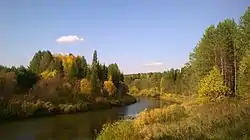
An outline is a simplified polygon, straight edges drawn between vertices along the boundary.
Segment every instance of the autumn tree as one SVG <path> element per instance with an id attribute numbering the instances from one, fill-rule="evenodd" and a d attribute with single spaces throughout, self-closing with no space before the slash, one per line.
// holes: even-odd
<path id="1" fill-rule="evenodd" d="M 57 71 L 55 70 L 46 70 L 40 74 L 43 79 L 48 79 L 53 78 L 57 75 Z"/>
<path id="2" fill-rule="evenodd" d="M 80 88 L 81 92 L 88 95 L 89 97 L 91 94 L 91 86 L 90 82 L 86 79 L 81 79 L 80 84 Z"/>
<path id="3" fill-rule="evenodd" d="M 30 62 L 29 69 L 33 72 L 37 74 L 39 74 L 46 70 L 57 69 L 58 71 L 62 70 L 62 66 L 61 62 L 57 59 L 56 60 L 50 51 L 38 51 L 33 57 L 31 61 Z"/>
<path id="4" fill-rule="evenodd" d="M 208 97 L 212 99 L 223 95 L 227 95 L 230 94 L 229 88 L 225 85 L 223 77 L 220 72 L 218 68 L 215 66 L 207 75 L 207 76 L 202 79 L 201 79 L 200 83 L 200 87 L 198 91 L 199 96 L 206 97 Z"/>
<path id="5" fill-rule="evenodd" d="M 48 70 L 50 71 L 54 71 L 54 70 L 58 73 L 63 74 L 63 69 L 64 71 L 63 64 L 63 63 L 61 59 L 57 57 L 54 57 L 50 64 L 50 66 Z"/>
<path id="6" fill-rule="evenodd" d="M 104 89 L 108 94 L 110 96 L 115 96 L 115 94 L 117 91 L 116 87 L 115 86 L 112 81 L 105 81 L 104 84 Z"/>
<path id="7" fill-rule="evenodd" d="M 238 94 L 243 95 L 247 95 L 250 91 L 250 80 L 249 82 L 250 76 L 250 54 L 249 51 L 245 57 L 244 56 L 240 64 L 239 73 L 239 80 L 238 82 L 239 86 L 239 90 Z"/>

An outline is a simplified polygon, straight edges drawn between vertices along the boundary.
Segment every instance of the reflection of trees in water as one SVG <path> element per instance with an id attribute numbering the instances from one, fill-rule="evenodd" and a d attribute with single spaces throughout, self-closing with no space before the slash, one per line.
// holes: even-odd
<path id="1" fill-rule="evenodd" d="M 111 110 L 94 111 L 81 114 L 72 115 L 58 116 L 54 119 L 46 123 L 46 125 L 47 129 L 42 131 L 38 134 L 37 135 L 37 139 L 54 139 L 58 140 L 75 139 L 93 139 L 93 138 L 101 129 L 103 124 L 117 120 L 118 118 L 116 110 L 111 109 Z M 41 124 L 41 125 L 45 125 L 45 124 Z"/>
<path id="2" fill-rule="evenodd" d="M 35 139 L 42 140 L 46 139 L 49 140 L 59 140 L 73 139 L 77 138 L 78 134 L 77 133 L 78 125 L 75 125 L 78 123 L 75 123 L 74 117 L 71 117 L 67 115 L 63 116 L 56 116 L 50 120 L 45 121 L 37 124 L 40 129 L 40 131 L 37 135 L 37 138 Z M 41 129 L 42 126 L 43 129 Z"/>

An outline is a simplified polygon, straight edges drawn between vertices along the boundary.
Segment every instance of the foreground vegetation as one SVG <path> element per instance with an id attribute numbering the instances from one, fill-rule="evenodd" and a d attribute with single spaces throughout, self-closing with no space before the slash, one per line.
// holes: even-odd
<path id="1" fill-rule="evenodd" d="M 7 68 L 9 67 L 0 66 L 0 121 L 10 120 L 22 118 L 69 113 L 73 113 L 102 108 L 108 108 L 114 106 L 121 106 L 127 104 L 134 103 L 136 100 L 133 96 L 127 95 L 128 91 L 128 87 L 123 81 L 123 75 L 117 64 L 111 64 L 108 66 L 99 63 L 96 50 L 94 51 L 92 63 L 91 65 L 87 64 L 84 56 L 75 56 L 72 54 L 67 55 L 53 54 L 49 51 L 38 51 L 32 59 L 28 68 L 22 66 L 17 68 L 15 67 Z"/>
<path id="2" fill-rule="evenodd" d="M 128 139 L 139 140 L 161 140 L 165 139 L 172 140 L 204 140 L 208 139 L 217 140 L 247 140 L 250 136 L 250 116 L 249 94 L 250 90 L 249 85 L 250 81 L 249 79 L 250 75 L 249 71 L 250 67 L 250 6 L 237 24 L 233 19 L 227 19 L 221 22 L 217 26 L 212 25 L 206 29 L 203 36 L 191 54 L 189 62 L 182 69 L 173 69 L 160 73 L 142 73 L 125 76 L 125 81 L 128 85 L 132 95 L 160 96 L 163 99 L 178 103 L 170 106 L 151 110 L 147 110 L 139 114 L 139 116 L 132 120 L 125 120 L 110 124 L 105 125 L 98 138 L 100 140 L 124 140 Z"/>
<path id="3" fill-rule="evenodd" d="M 105 125 L 98 138 L 98 139 L 103 140 L 124 140 L 128 139 L 139 140 L 146 140 L 144 139 L 157 140 L 165 139 L 174 140 L 181 140 L 185 139 L 192 140 L 201 139 L 199 140 L 210 139 L 216 140 L 221 139 L 222 140 L 239 139 L 248 139 L 250 134 L 250 117 L 249 119 L 250 111 L 250 107 L 248 101 L 225 98 L 219 98 L 214 102 L 203 102 L 207 99 L 193 99 L 192 101 L 186 102 L 180 105 L 175 104 L 168 107 L 160 108 L 147 111 L 140 113 L 138 117 L 133 120 L 125 120 L 110 124 Z"/>

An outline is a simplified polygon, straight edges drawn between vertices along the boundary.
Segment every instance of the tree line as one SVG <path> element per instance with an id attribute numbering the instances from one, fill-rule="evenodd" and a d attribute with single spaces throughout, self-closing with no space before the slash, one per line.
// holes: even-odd
<path id="1" fill-rule="evenodd" d="M 49 51 L 38 51 L 31 60 L 28 68 L 23 67 L 25 66 L 7 68 L 9 67 L 0 66 L 0 91 L 2 97 L 13 94 L 28 94 L 42 83 L 44 83 L 43 87 L 46 93 L 46 87 L 55 86 L 48 83 L 56 79 L 60 79 L 64 84 L 66 83 L 71 86 L 75 86 L 79 85 L 79 90 L 82 90 L 82 94 L 87 94 L 91 97 L 103 96 L 106 94 L 113 96 L 117 96 L 122 93 L 122 89 L 124 91 L 126 87 L 123 81 L 123 74 L 116 63 L 108 65 L 102 64 L 98 60 L 96 51 L 94 51 L 93 56 L 92 64 L 88 64 L 84 56 L 75 56 L 71 53 L 67 55 L 55 54 L 54 55 Z"/>
<path id="2" fill-rule="evenodd" d="M 199 95 L 208 95 L 213 96 L 217 93 L 232 97 L 239 95 L 246 95 L 250 90 L 249 86 L 250 80 L 249 81 L 250 71 L 249 72 L 250 64 L 250 9 L 249 7 L 241 17 L 238 23 L 233 19 L 226 19 L 220 22 L 216 25 L 210 25 L 205 31 L 202 37 L 190 54 L 189 60 L 185 65 L 185 66 L 179 69 L 173 69 L 160 73 L 142 73 L 129 75 L 125 75 L 125 81 L 133 92 L 138 92 L 144 89 L 153 89 L 159 93 L 165 92 L 188 95 L 199 93 Z"/>
<path id="3" fill-rule="evenodd" d="M 27 68 L 23 66 L 17 67 L 10 67 L 0 66 L 0 116 L 5 118 L 21 116 L 31 116 L 35 114 L 35 112 L 43 110 L 49 113 L 76 111 L 77 110 L 81 111 L 86 109 L 86 104 L 97 104 L 99 103 L 108 105 L 115 100 L 124 101 L 127 99 L 134 102 L 135 101 L 131 97 L 127 96 L 128 88 L 124 82 L 124 76 L 115 62 L 107 66 L 99 62 L 96 51 L 94 51 L 93 56 L 92 64 L 88 64 L 84 56 L 76 56 L 71 53 L 67 55 L 57 54 L 53 54 L 48 50 L 46 51 L 40 51 L 36 52 Z M 116 101 L 115 103 L 121 104 L 117 101 Z"/>

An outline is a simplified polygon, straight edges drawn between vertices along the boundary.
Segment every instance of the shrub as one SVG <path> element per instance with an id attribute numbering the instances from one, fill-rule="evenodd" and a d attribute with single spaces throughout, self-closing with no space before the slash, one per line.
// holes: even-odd
<path id="1" fill-rule="evenodd" d="M 198 91 L 199 96 L 203 97 L 207 97 L 212 98 L 210 99 L 216 98 L 223 95 L 227 95 L 229 92 L 229 88 L 225 86 L 223 78 L 221 74 L 220 73 L 219 69 L 217 67 L 213 67 L 213 69 L 209 72 L 207 76 L 203 78 L 200 82 L 200 87 Z"/>
<path id="2" fill-rule="evenodd" d="M 49 99 L 52 98 L 56 98 L 58 93 L 61 89 L 63 87 L 63 83 L 62 79 L 58 76 L 55 77 L 50 79 L 43 79 L 38 82 L 30 91 L 30 94 L 38 97 L 44 97 Z"/>
<path id="3" fill-rule="evenodd" d="M 138 93 L 139 91 L 139 89 L 135 86 L 133 86 L 130 88 L 129 89 L 130 94 L 134 94 L 134 95 Z"/>
<path id="4" fill-rule="evenodd" d="M 78 111 L 75 109 L 77 109 L 76 106 L 75 106 L 71 104 L 61 104 L 60 103 L 59 108 L 62 113 L 70 113 Z"/>
<path id="5" fill-rule="evenodd" d="M 186 113 L 185 108 L 179 105 L 174 104 L 166 108 L 160 108 L 154 109 L 147 111 L 145 111 L 139 114 L 139 115 L 134 122 L 135 126 L 139 127 L 142 126 L 156 123 L 160 123 L 165 122 L 170 123 L 175 122 L 179 120 L 183 117 L 186 117 Z"/>
<path id="6" fill-rule="evenodd" d="M 99 96 L 95 98 L 95 102 L 99 104 L 107 104 L 108 102 L 106 98 Z"/>
<path id="7" fill-rule="evenodd" d="M 25 114 L 25 116 L 33 116 L 33 114 L 37 108 L 36 107 L 34 103 L 30 102 L 24 101 L 21 106 L 22 108 L 22 110 Z"/>
<path id="8" fill-rule="evenodd" d="M 21 102 L 17 100 L 13 99 L 11 100 L 10 101 L 7 109 L 8 111 L 8 117 L 9 115 L 12 116 L 21 116 L 22 112 L 22 109 Z"/>
<path id="9" fill-rule="evenodd" d="M 80 100 L 79 100 L 77 104 L 76 105 L 77 110 L 79 111 L 83 111 L 89 109 L 87 108 L 88 104 L 89 103 L 84 102 Z"/>
<path id="10" fill-rule="evenodd" d="M 118 122 L 106 124 L 104 126 L 100 133 L 100 134 L 97 138 L 97 140 L 139 140 L 140 138 L 140 136 L 136 133 L 132 123 L 131 121 L 122 121 Z"/>

